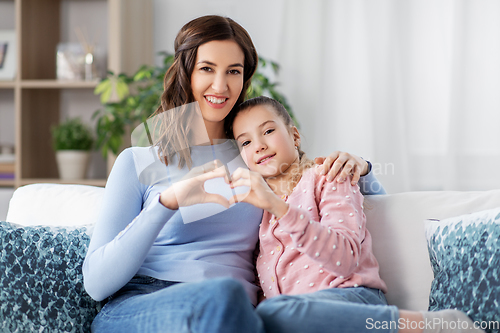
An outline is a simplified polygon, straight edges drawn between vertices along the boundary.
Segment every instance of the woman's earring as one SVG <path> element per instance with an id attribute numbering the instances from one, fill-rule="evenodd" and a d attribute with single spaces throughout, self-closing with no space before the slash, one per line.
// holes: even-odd
<path id="1" fill-rule="evenodd" d="M 300 148 L 297 146 L 295 146 L 295 149 L 298 150 Z"/>

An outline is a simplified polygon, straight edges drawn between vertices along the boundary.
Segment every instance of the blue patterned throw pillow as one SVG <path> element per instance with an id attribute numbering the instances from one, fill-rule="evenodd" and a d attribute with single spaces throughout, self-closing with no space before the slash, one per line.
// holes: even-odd
<path id="1" fill-rule="evenodd" d="M 439 221 L 427 220 L 426 225 L 426 234 L 430 259 L 434 275 L 429 300 L 429 310 L 434 311 L 444 309 L 459 309 L 466 313 L 473 321 L 477 321 L 486 332 L 500 332 L 500 208 L 489 210 Z"/>
<path id="2" fill-rule="evenodd" d="M 86 227 L 58 227 L 36 226 L 22 227 L 12 223 L 0 222 L 0 332 L 90 332 L 90 326 L 93 319 L 100 309 L 100 303 L 93 301 L 86 293 L 83 286 L 82 266 L 90 238 Z"/>

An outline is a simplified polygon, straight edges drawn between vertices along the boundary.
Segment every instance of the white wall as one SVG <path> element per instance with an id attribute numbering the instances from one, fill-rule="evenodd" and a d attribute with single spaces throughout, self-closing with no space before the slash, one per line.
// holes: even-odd
<path id="1" fill-rule="evenodd" d="M 279 51 L 276 41 L 280 36 L 281 22 L 283 18 L 285 0 L 272 0 L 274 1 L 258 0 L 251 1 L 243 0 L 214 0 L 210 1 L 202 0 L 154 0 L 154 28 L 155 34 L 154 38 L 155 52 L 162 51 L 168 51 L 173 52 L 174 39 L 177 33 L 182 26 L 190 20 L 200 16 L 212 14 L 227 16 L 231 18 L 243 26 L 251 36 L 257 50 L 259 54 L 266 58 L 276 59 Z"/>

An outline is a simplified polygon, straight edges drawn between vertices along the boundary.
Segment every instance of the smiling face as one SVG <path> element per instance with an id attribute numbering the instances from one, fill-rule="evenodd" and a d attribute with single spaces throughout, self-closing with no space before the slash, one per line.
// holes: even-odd
<path id="1" fill-rule="evenodd" d="M 225 40 L 221 41 L 211 41 L 199 46 L 196 57 L 195 66 L 191 75 L 191 86 L 194 98 L 199 104 L 201 112 L 209 133 L 215 129 L 216 132 L 223 130 L 223 123 L 224 119 L 229 113 L 238 99 L 242 91 L 244 80 L 243 76 L 244 54 L 239 45 L 234 40 Z"/>
<path id="2" fill-rule="evenodd" d="M 298 163 L 299 157 L 296 147 L 300 144 L 300 136 L 295 126 L 290 127 L 285 124 L 282 119 L 277 113 L 273 111 L 271 106 L 265 105 L 258 105 L 239 112 L 233 123 L 233 133 L 240 147 L 242 156 L 250 170 L 260 173 L 264 178 L 275 177 L 286 174 L 291 171 L 290 167 Z"/>

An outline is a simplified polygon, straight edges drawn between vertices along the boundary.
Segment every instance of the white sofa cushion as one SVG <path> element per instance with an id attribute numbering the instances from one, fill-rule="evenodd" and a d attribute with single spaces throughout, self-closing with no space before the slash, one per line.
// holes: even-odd
<path id="1" fill-rule="evenodd" d="M 101 205 L 102 199 L 104 192 L 104 188 L 100 187 L 84 185 L 52 184 L 30 184 L 16 189 L 9 203 L 9 208 L 7 214 L 6 221 L 15 223 L 24 226 L 42 225 L 51 226 L 74 226 L 91 225 L 95 224 Z"/>
<path id="2" fill-rule="evenodd" d="M 500 207 L 500 190 L 472 192 L 442 191 L 411 192 L 389 195 L 367 196 L 365 202 L 365 213 L 367 217 L 367 226 L 373 238 L 373 249 L 380 266 L 381 277 L 386 282 L 389 291 L 386 296 L 390 304 L 394 304 L 403 309 L 416 310 L 426 310 L 428 306 L 428 299 L 433 276 L 430 264 L 425 235 L 424 221 L 431 218 L 442 219 L 493 208 Z"/>

